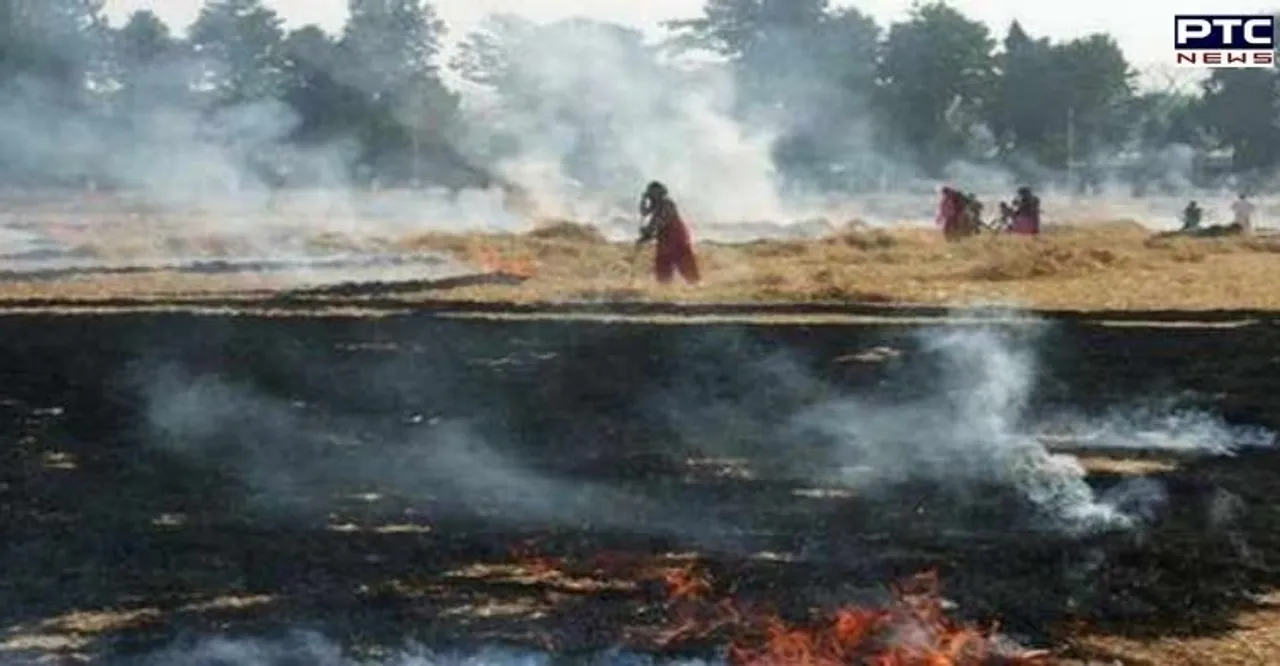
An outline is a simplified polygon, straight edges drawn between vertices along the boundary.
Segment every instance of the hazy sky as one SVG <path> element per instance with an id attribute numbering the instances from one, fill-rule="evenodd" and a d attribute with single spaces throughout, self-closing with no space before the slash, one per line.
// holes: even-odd
<path id="1" fill-rule="evenodd" d="M 1030 32 L 1063 39 L 1094 31 L 1107 31 L 1115 36 L 1137 68 L 1167 70 L 1172 40 L 1172 15 L 1179 13 L 1251 13 L 1259 10 L 1259 0 L 1052 0 L 1047 4 L 1030 0 L 951 0 L 951 4 L 970 16 L 988 23 L 1000 35 L 1011 20 L 1018 19 Z M 536 20 L 552 20 L 578 14 L 655 30 L 660 20 L 697 15 L 703 0 L 435 0 L 434 6 L 457 33 L 488 13 L 503 12 L 520 14 Z M 346 0 L 267 0 L 293 25 L 317 23 L 327 28 L 338 28 L 345 18 Z M 201 0 L 105 0 L 108 12 L 116 21 L 137 9 L 151 9 L 179 30 L 194 20 Z M 862 0 L 852 3 L 883 23 L 903 17 L 913 0 Z"/>

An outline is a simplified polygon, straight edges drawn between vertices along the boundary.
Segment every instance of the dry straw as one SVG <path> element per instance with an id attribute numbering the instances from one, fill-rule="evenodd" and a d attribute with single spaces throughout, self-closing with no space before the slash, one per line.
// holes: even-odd
<path id="1" fill-rule="evenodd" d="M 369 241 L 330 233 L 294 240 L 318 251 L 444 251 L 487 269 L 528 276 L 522 284 L 481 286 L 394 294 L 396 298 L 537 302 L 632 300 L 699 302 L 892 302 L 939 304 L 986 302 L 1059 309 L 1280 309 L 1280 239 L 1271 237 L 1165 238 L 1131 221 L 1079 221 L 1047 228 L 1042 237 L 985 236 L 949 244 L 933 229 L 876 230 L 854 223 L 814 240 L 766 240 L 743 244 L 700 243 L 697 249 L 706 279 L 699 287 L 654 285 L 650 276 L 651 246 L 637 255 L 631 242 L 611 243 L 591 225 L 551 219 L 522 234 L 466 234 L 426 233 Z M 176 274 L 129 275 L 56 282 L 8 282 L 3 293 L 9 298 L 85 298 L 181 295 L 273 288 L 270 275 L 207 276 Z M 190 235 L 180 238 L 141 233 L 132 243 L 128 234 L 115 233 L 83 242 L 83 253 L 119 260 L 168 252 L 178 256 L 226 256 L 251 250 L 235 237 Z"/>
<path id="2" fill-rule="evenodd" d="M 1164 238 L 1132 221 L 1077 223 L 1050 228 L 1038 239 L 996 235 L 948 244 L 933 230 L 917 229 L 883 231 L 852 225 L 825 238 L 813 240 L 762 241 L 737 245 L 703 243 L 697 248 L 708 280 L 696 290 L 679 286 L 661 288 L 644 280 L 637 290 L 628 285 L 631 245 L 607 242 L 589 226 L 560 221 L 527 234 L 502 236 L 426 235 L 401 240 L 401 248 L 449 250 L 474 259 L 487 251 L 501 255 L 490 265 L 509 263 L 529 271 L 533 276 L 520 286 L 491 286 L 462 289 L 447 294 L 448 298 L 528 302 L 618 298 L 707 302 L 801 302 L 860 301 L 946 304 L 992 301 L 1061 309 L 1268 309 L 1280 307 L 1280 240 L 1268 237 Z M 646 266 L 651 254 L 640 255 Z"/>

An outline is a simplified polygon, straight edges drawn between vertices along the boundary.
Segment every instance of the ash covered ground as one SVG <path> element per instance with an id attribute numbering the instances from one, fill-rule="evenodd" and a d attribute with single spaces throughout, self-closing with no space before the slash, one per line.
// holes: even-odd
<path id="1" fill-rule="evenodd" d="M 409 317 L 343 318 L 64 313 L 11 315 L 0 321 L 4 376 L 0 423 L 7 433 L 0 485 L 7 534 L 0 568 L 1 662 L 24 664 L 49 655 L 106 663 L 187 664 L 343 663 L 344 654 L 393 663 L 513 663 L 576 659 L 630 662 L 643 653 L 670 659 L 721 659 L 727 638 L 712 634 L 672 642 L 669 590 L 633 570 L 600 562 L 684 563 L 706 573 L 716 596 L 775 606 L 787 619 L 830 608 L 884 604 L 892 581 L 935 570 L 954 616 L 981 624 L 997 619 L 1011 641 L 1052 650 L 1062 660 L 1104 657 L 1077 639 L 1086 633 L 1140 640 L 1225 633 L 1275 587 L 1276 463 L 1277 328 L 1266 321 L 1237 326 L 1113 326 L 1083 318 L 1048 321 L 1019 316 L 997 322 L 815 325 L 483 320 L 424 314 Z"/>

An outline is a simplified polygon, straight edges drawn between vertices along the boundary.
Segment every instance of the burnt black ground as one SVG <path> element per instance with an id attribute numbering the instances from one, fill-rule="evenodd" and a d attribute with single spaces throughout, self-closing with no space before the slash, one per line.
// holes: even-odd
<path id="1" fill-rule="evenodd" d="M 1031 532 L 1020 522 L 1022 507 L 998 493 L 979 492 L 966 508 L 926 485 L 869 500 L 797 498 L 804 449 L 779 454 L 769 439 L 743 436 L 740 446 L 766 474 L 751 481 L 691 473 L 681 462 L 698 447 L 655 414 L 654 396 L 676 396 L 687 404 L 710 398 L 745 407 L 747 435 L 812 400 L 844 390 L 894 401 L 921 392 L 928 375 L 893 376 L 890 363 L 849 361 L 850 356 L 880 346 L 915 354 L 917 325 L 684 325 L 461 321 L 429 316 L 362 319 L 115 314 L 9 316 L 0 320 L 0 427 L 5 435 L 0 480 L 5 539 L 0 567 L 0 622 L 14 634 L 76 632 L 38 623 L 73 612 L 153 608 L 157 614 L 86 632 L 93 648 L 129 655 L 193 634 L 249 634 L 310 627 L 349 644 L 512 641 L 567 650 L 616 645 L 629 625 L 662 624 L 655 591 L 582 593 L 558 583 L 498 581 L 445 575 L 478 562 L 509 562 L 513 548 L 531 538 L 541 554 L 585 559 L 600 553 L 701 552 L 727 594 L 766 600 L 790 609 L 862 598 L 890 579 L 936 567 L 966 617 L 1001 618 L 1007 630 L 1045 645 L 1075 620 L 1129 634 L 1208 634 L 1227 630 L 1254 591 L 1275 588 L 1280 456 L 1268 452 L 1194 463 L 1165 476 L 1174 501 L 1151 533 L 1073 540 Z M 1280 429 L 1280 328 L 1266 322 L 1238 328 L 1104 327 L 1085 319 L 1063 319 L 1045 337 L 1037 405 L 1098 409 L 1138 397 L 1182 393 L 1234 422 Z M 380 488 L 369 473 L 345 473 L 372 459 L 392 470 L 418 436 L 438 422 L 462 421 L 521 467 L 560 481 L 556 488 L 615 487 L 648 499 L 623 518 L 534 522 L 458 509 L 411 482 Z M 184 379 L 218 377 L 298 415 L 268 427 L 232 410 L 214 436 L 239 439 L 217 455 L 191 459 L 149 445 L 140 386 L 162 368 L 179 368 Z M 336 453 L 307 436 L 264 459 L 294 469 L 301 482 L 288 492 L 245 486 L 243 473 L 252 450 L 282 446 L 271 438 L 297 427 L 356 435 L 362 445 Z M 786 356 L 813 380 L 786 387 L 742 369 L 746 360 Z M 458 609 L 497 600 L 542 607 L 542 615 L 471 615 Z M 334 523 L 427 525 L 429 532 L 334 532 Z M 1245 511 L 1228 530 L 1211 520 L 1225 492 L 1242 500 Z M 191 608 L 203 600 L 257 595 L 271 599 L 241 608 Z M 803 552 L 802 561 L 780 562 L 750 557 L 761 550 Z M 360 492 L 382 492 L 376 503 L 348 499 Z M 716 533 L 716 518 L 748 532 Z M 155 524 L 161 515 L 183 515 L 181 525 Z"/>

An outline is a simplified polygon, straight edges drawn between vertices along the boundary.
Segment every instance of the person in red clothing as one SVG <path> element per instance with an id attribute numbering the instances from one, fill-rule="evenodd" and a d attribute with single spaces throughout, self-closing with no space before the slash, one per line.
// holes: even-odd
<path id="1" fill-rule="evenodd" d="M 654 271 L 655 279 L 662 284 L 670 283 L 677 272 L 688 284 L 697 284 L 700 280 L 699 268 L 693 250 L 690 231 L 678 212 L 676 204 L 669 196 L 667 188 L 661 183 L 655 181 L 648 185 L 641 199 L 640 214 L 647 221 L 641 229 L 637 246 L 652 240 L 656 241 Z"/>
<path id="2" fill-rule="evenodd" d="M 1041 220 L 1040 199 L 1034 195 L 1029 187 L 1020 187 L 1013 205 L 1013 223 L 1010 229 L 1011 233 L 1026 235 L 1036 235 L 1040 234 Z"/>
<path id="3" fill-rule="evenodd" d="M 945 237 L 949 240 L 955 240 L 964 236 L 964 219 L 966 204 L 962 193 L 948 186 L 944 186 L 941 191 L 941 198 L 937 218 L 937 222 L 941 225 Z"/>

